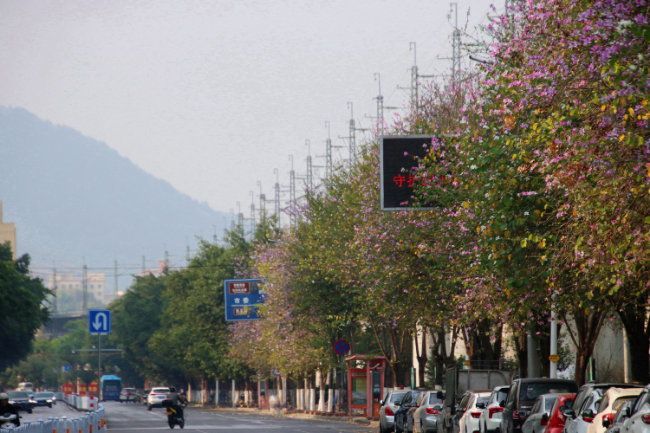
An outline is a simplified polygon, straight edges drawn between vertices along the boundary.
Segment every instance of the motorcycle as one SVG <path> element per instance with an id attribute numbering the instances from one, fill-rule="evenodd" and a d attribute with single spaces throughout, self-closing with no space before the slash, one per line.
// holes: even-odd
<path id="1" fill-rule="evenodd" d="M 183 430 L 185 421 L 183 416 L 175 409 L 173 404 L 170 399 L 166 399 L 162 401 L 162 406 L 166 408 L 166 414 L 168 418 L 168 423 L 170 428 L 173 429 L 175 425 L 179 425 L 179 427 Z"/>
<path id="2" fill-rule="evenodd" d="M 16 427 L 16 424 L 13 422 L 18 419 L 18 415 L 14 414 L 7 413 L 3 415 L 0 415 L 0 429 L 7 429 L 11 427 Z"/>

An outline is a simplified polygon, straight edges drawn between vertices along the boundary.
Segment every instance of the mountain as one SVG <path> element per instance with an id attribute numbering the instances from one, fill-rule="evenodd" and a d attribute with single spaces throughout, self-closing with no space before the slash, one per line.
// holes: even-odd
<path id="1" fill-rule="evenodd" d="M 4 205 L 4 221 L 16 223 L 18 254 L 29 253 L 32 257 L 33 267 L 45 277 L 53 265 L 79 270 L 84 260 L 91 272 L 106 272 L 108 285 L 112 286 L 113 261 L 118 260 L 119 274 L 128 276 L 139 271 L 144 254 L 147 258 L 147 267 L 156 267 L 158 259 L 163 259 L 165 250 L 169 252 L 173 265 L 184 265 L 188 238 L 192 249 L 196 244 L 196 235 L 212 240 L 215 224 L 221 237 L 225 216 L 230 222 L 230 215 L 216 211 L 178 191 L 168 183 L 147 173 L 104 143 L 85 136 L 71 128 L 52 124 L 23 109 L 0 106 L 0 198 Z M 125 287 L 122 278 L 119 286 Z"/>

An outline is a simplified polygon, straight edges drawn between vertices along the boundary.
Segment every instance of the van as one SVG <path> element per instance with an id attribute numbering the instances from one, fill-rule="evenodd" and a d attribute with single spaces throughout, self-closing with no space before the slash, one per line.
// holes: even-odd
<path id="1" fill-rule="evenodd" d="M 507 398 L 502 417 L 500 427 L 500 433 L 521 433 L 521 427 L 528 416 L 536 400 L 540 395 L 553 393 L 570 394 L 574 394 L 578 392 L 578 386 L 576 381 L 572 380 L 556 379 L 530 378 L 526 379 L 517 379 L 513 381 Z"/>

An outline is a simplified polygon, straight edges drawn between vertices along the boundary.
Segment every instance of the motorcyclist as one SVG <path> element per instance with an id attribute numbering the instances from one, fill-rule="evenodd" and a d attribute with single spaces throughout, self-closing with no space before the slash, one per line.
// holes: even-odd
<path id="1" fill-rule="evenodd" d="M 181 400 L 182 402 L 182 397 L 177 393 L 175 387 L 170 387 L 166 398 L 172 401 L 173 408 L 181 419 L 184 419 L 183 410 L 180 404 Z"/>
<path id="2" fill-rule="evenodd" d="M 11 414 L 15 414 L 16 418 L 12 421 L 17 427 L 20 426 L 20 418 L 18 414 L 18 409 L 13 405 L 9 403 L 9 398 L 8 394 L 4 393 L 0 393 L 0 415 Z"/>

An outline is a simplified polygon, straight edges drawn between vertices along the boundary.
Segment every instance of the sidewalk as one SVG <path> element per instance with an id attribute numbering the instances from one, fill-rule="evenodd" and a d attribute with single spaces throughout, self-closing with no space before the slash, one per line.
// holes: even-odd
<path id="1" fill-rule="evenodd" d="M 342 423 L 346 423 L 374 428 L 379 428 L 379 421 L 369 421 L 364 417 L 338 416 L 334 416 L 334 414 L 326 415 L 321 415 L 301 413 L 294 413 L 297 411 L 289 411 L 288 414 L 286 409 L 281 411 L 268 410 L 264 410 L 257 408 L 231 408 L 215 407 L 210 405 L 198 406 L 187 406 L 189 407 L 193 407 L 213 410 L 226 413 L 238 414 L 249 413 L 247 414 L 265 415 L 279 417 L 298 419 L 306 419 Z"/>

